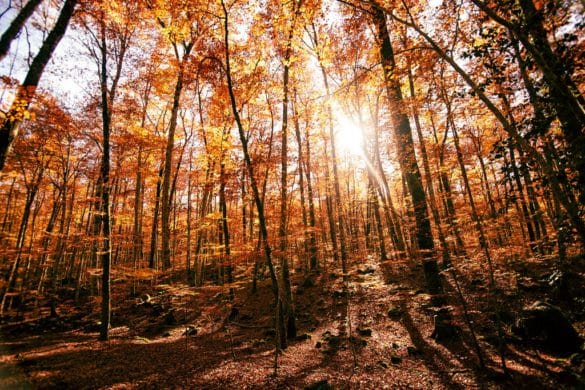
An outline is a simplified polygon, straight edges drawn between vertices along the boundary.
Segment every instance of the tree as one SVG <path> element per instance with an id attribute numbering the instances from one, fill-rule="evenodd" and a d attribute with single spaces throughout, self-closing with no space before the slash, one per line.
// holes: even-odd
<path id="1" fill-rule="evenodd" d="M 232 114 L 236 123 L 244 157 L 244 161 L 247 169 L 257 211 L 266 263 L 269 269 L 272 286 L 272 290 L 275 300 L 276 314 L 274 319 L 281 322 L 283 318 L 280 314 L 278 309 L 282 307 L 282 298 L 280 288 L 274 265 L 272 259 L 272 250 L 268 236 L 268 232 L 264 210 L 264 203 L 261 197 L 255 176 L 254 167 L 251 160 L 248 145 L 248 140 L 242 122 L 236 99 L 231 71 L 230 53 L 229 44 L 229 12 L 223 0 L 221 2 L 223 13 L 223 23 L 225 59 L 225 73 L 228 91 L 230 99 Z M 281 348 L 281 339 L 278 334 L 278 330 L 284 328 L 284 323 L 277 323 L 275 327 L 277 330 L 278 347 Z"/>
<path id="2" fill-rule="evenodd" d="M 18 134 L 20 123 L 28 116 L 27 111 L 30 104 L 34 97 L 38 85 L 45 68 L 59 42 L 65 33 L 68 25 L 73 15 L 77 0 L 66 0 L 59 16 L 52 30 L 49 34 L 35 57 L 21 86 L 19 87 L 11 107 L 4 118 L 4 121 L 0 129 L 0 172 L 4 168 L 6 157 L 10 151 L 11 145 Z"/>
<path id="3" fill-rule="evenodd" d="M 395 69 L 396 70 L 394 54 L 387 25 L 385 14 L 378 9 L 372 9 L 372 16 L 377 32 L 377 41 L 386 84 L 387 99 L 392 113 L 392 123 L 394 134 L 394 140 L 397 146 L 398 159 L 412 199 L 416 224 L 416 233 L 418 248 L 421 252 L 423 257 L 423 267 L 428 289 L 433 294 L 438 294 L 442 292 L 441 282 L 436 261 L 432 233 L 428 215 L 426 195 L 422 184 L 422 180 L 415 154 L 411 128 L 409 119 L 403 108 L 404 107 L 401 89 Z"/>
<path id="4" fill-rule="evenodd" d="M 136 7 L 122 7 L 127 14 L 117 14 L 113 17 L 107 12 L 112 12 L 104 2 L 92 5 L 87 5 L 84 9 L 86 18 L 82 22 L 83 26 L 90 36 L 89 51 L 93 55 L 98 67 L 98 74 L 100 85 L 100 102 L 102 129 L 102 156 L 97 187 L 97 194 L 99 198 L 99 211 L 93 224 L 101 228 L 101 247 L 95 246 L 96 256 L 101 260 L 102 272 L 102 302 L 100 340 L 108 340 L 109 334 L 111 305 L 110 290 L 110 278 L 112 259 L 111 228 L 111 143 L 110 143 L 114 105 L 117 91 L 128 49 L 135 27 L 132 23 L 131 18 L 136 15 Z M 113 57 L 114 63 L 114 71 L 110 78 L 112 84 L 108 85 L 109 74 L 108 57 Z M 114 51 L 109 44 L 115 47 Z"/>

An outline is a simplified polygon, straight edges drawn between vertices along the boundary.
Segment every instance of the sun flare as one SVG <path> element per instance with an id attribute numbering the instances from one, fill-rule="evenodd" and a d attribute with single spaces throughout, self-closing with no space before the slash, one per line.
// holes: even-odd
<path id="1" fill-rule="evenodd" d="M 340 149 L 342 151 L 355 156 L 363 156 L 363 131 L 354 121 L 343 114 L 337 115 L 337 126 L 335 136 Z"/>

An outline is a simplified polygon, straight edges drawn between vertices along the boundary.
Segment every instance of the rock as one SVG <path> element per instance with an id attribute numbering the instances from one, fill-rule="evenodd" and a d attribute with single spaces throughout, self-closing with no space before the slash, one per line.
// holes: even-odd
<path id="1" fill-rule="evenodd" d="M 315 286 L 316 284 L 313 278 L 311 277 L 307 277 L 306 280 L 305 278 L 301 284 L 301 286 L 304 288 L 310 288 Z"/>
<path id="2" fill-rule="evenodd" d="M 164 322 L 168 325 L 176 325 L 178 321 L 175 315 L 175 311 L 174 310 L 170 310 L 164 317 Z"/>
<path id="3" fill-rule="evenodd" d="M 368 337 L 372 335 L 372 329 L 368 328 L 364 328 L 358 327 L 357 331 L 359 335 L 363 336 L 367 336 Z"/>
<path id="4" fill-rule="evenodd" d="M 36 366 L 39 362 L 35 360 L 30 359 L 26 359 L 19 361 L 19 363 L 17 363 L 21 366 L 26 367 Z"/>
<path id="5" fill-rule="evenodd" d="M 151 315 L 154 316 L 158 317 L 159 316 L 164 312 L 165 308 L 166 307 L 162 304 L 158 303 L 157 304 L 153 304 L 152 307 Z"/>
<path id="6" fill-rule="evenodd" d="M 368 266 L 368 267 L 360 269 L 358 269 L 357 273 L 361 275 L 371 274 L 375 272 L 375 268 L 371 266 Z"/>
<path id="7" fill-rule="evenodd" d="M 183 335 L 188 336 L 193 336 L 197 335 L 198 331 L 196 327 L 192 325 L 191 325 L 187 327 L 183 333 Z"/>
<path id="8" fill-rule="evenodd" d="M 328 380 L 324 379 L 326 380 L 321 380 L 317 382 L 311 384 L 305 387 L 304 386 L 304 390 L 332 390 L 333 386 L 328 383 Z"/>
<path id="9" fill-rule="evenodd" d="M 384 361 L 378 361 L 378 363 L 377 364 L 382 367 L 384 368 L 388 368 L 390 366 Z"/>
<path id="10" fill-rule="evenodd" d="M 334 347 L 339 345 L 341 341 L 341 338 L 338 336 L 332 336 L 327 340 L 329 344 L 329 345 Z"/>
<path id="11" fill-rule="evenodd" d="M 101 321 L 95 321 L 93 322 L 88 324 L 84 327 L 84 331 L 90 333 L 95 332 L 99 332 L 101 329 Z"/>
<path id="12" fill-rule="evenodd" d="M 398 319 L 403 315 L 403 311 L 400 307 L 396 306 L 394 307 L 392 307 L 388 312 L 388 317 L 392 318 L 393 319 Z"/>
<path id="13" fill-rule="evenodd" d="M 582 284 L 582 280 L 575 274 L 571 272 L 565 272 L 560 270 L 556 270 L 544 281 L 548 286 L 555 297 L 563 301 L 569 301 L 576 295 L 580 293 L 579 288 Z"/>
<path id="14" fill-rule="evenodd" d="M 574 328 L 560 308 L 545 302 L 537 301 L 532 304 L 523 308 L 518 319 L 512 329 L 512 331 L 526 341 L 536 343 L 543 347 L 559 353 L 567 353 L 578 352 L 581 348 L 582 341 Z"/>
<path id="15" fill-rule="evenodd" d="M 228 321 L 234 321 L 239 315 L 239 311 L 238 307 L 233 306 L 231 309 L 230 313 L 228 317 Z"/>
<path id="16" fill-rule="evenodd" d="M 227 296 L 223 293 L 218 293 L 211 299 L 216 300 L 224 300 L 226 297 Z"/>
<path id="17" fill-rule="evenodd" d="M 249 314 L 245 313 L 239 317 L 240 322 L 241 321 L 244 322 L 251 321 L 253 318 L 253 316 Z"/>
<path id="18" fill-rule="evenodd" d="M 402 362 L 402 358 L 396 355 L 392 355 L 390 359 L 391 359 L 391 363 L 394 364 L 398 364 Z"/>
<path id="19" fill-rule="evenodd" d="M 298 341 L 310 340 L 312 335 L 305 333 L 301 335 L 299 335 L 294 339 Z"/>
<path id="20" fill-rule="evenodd" d="M 141 296 L 141 300 L 143 304 L 145 304 L 150 303 L 152 298 L 151 297 L 149 294 L 145 294 Z"/>
<path id="21" fill-rule="evenodd" d="M 366 346 L 367 345 L 367 341 L 361 338 L 352 336 L 351 335 L 350 340 L 351 342 L 358 347 L 362 348 Z"/>
<path id="22" fill-rule="evenodd" d="M 444 294 L 434 294 L 430 296 L 430 304 L 436 307 L 440 307 L 446 305 L 447 303 L 447 296 Z"/>
<path id="23" fill-rule="evenodd" d="M 478 278 L 474 278 L 470 281 L 469 285 L 469 289 L 472 291 L 482 291 L 486 290 L 486 288 L 482 279 Z"/>
<path id="24" fill-rule="evenodd" d="M 512 312 L 511 312 L 505 308 L 501 308 L 498 312 L 499 316 L 499 318 L 502 322 L 510 324 L 514 322 L 515 318 Z M 494 313 L 489 316 L 491 320 L 495 322 L 497 319 L 497 317 L 495 313 Z"/>
<path id="25" fill-rule="evenodd" d="M 322 347 L 322 344 L 319 340 L 317 343 L 316 341 L 315 348 L 316 348 L 318 349 Z"/>
<path id="26" fill-rule="evenodd" d="M 265 344 L 271 340 L 263 339 L 254 339 L 250 341 L 252 342 L 251 343 L 252 347 L 256 348 Z"/>
<path id="27" fill-rule="evenodd" d="M 574 366 L 578 366 L 584 362 L 585 360 L 585 355 L 581 353 L 574 353 L 569 359 L 570 364 Z"/>
<path id="28" fill-rule="evenodd" d="M 451 341 L 455 339 L 459 336 L 459 327 L 452 323 L 452 317 L 450 312 L 448 308 L 441 308 L 433 318 L 434 320 L 434 329 L 430 337 L 434 339 L 438 342 L 446 342 Z"/>
<path id="29" fill-rule="evenodd" d="M 399 348 L 399 344 L 398 344 L 394 342 L 392 344 L 392 348 L 397 349 Z"/>
<path id="30" fill-rule="evenodd" d="M 333 348 L 338 347 L 339 343 L 340 345 L 341 340 L 340 336 L 334 335 L 329 331 L 327 331 L 322 334 L 322 340 L 327 342 L 329 346 Z"/>
<path id="31" fill-rule="evenodd" d="M 526 292 L 532 292 L 539 291 L 542 289 L 542 285 L 531 278 L 529 277 L 517 277 L 517 281 L 516 281 L 518 289 L 519 289 Z"/>

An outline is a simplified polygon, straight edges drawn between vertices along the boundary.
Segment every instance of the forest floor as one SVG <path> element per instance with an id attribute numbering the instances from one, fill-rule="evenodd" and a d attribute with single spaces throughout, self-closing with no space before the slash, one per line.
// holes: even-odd
<path id="1" fill-rule="evenodd" d="M 497 332 L 488 310 L 487 285 L 481 269 L 473 268 L 474 261 L 457 265 L 467 277 L 460 279 L 486 364 L 486 369 L 480 369 L 468 327 L 462 319 L 462 308 L 450 276 L 445 278 L 448 301 L 460 336 L 440 343 L 431 338 L 436 309 L 422 290 L 421 269 L 409 263 L 391 262 L 385 265 L 369 260 L 351 268 L 345 281 L 341 274 L 324 270 L 317 274 L 295 273 L 293 279 L 299 336 L 278 357 L 278 368 L 275 376 L 274 331 L 272 327 L 271 292 L 268 278 L 260 282 L 257 294 L 251 294 L 249 284 L 240 284 L 231 302 L 226 288 L 208 285 L 196 288 L 176 282 L 172 284 L 141 284 L 132 295 L 130 282 L 115 282 L 111 338 L 107 343 L 98 341 L 99 302 L 88 300 L 85 305 L 75 305 L 73 300 L 59 305 L 57 318 L 43 317 L 2 326 L 0 336 L 0 389 L 40 388 L 162 388 L 239 389 L 249 388 L 376 389 L 412 388 L 419 389 L 515 388 L 577 388 L 583 385 L 583 360 L 553 354 L 522 342 L 509 333 L 513 313 L 532 300 L 545 298 L 538 282 L 541 263 L 536 263 L 528 270 L 497 274 L 498 286 L 502 286 L 502 320 L 508 335 L 506 351 L 508 375 L 502 373 L 497 346 Z M 574 325 L 583 337 L 585 328 L 584 316 L 573 311 Z M 144 294 L 152 298 L 147 302 L 136 297 Z"/>

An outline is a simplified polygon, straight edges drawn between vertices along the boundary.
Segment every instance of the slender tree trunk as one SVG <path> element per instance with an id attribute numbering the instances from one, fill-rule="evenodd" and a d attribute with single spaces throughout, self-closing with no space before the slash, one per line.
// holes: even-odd
<path id="1" fill-rule="evenodd" d="M 327 107 L 329 127 L 329 138 L 331 146 L 331 157 L 333 177 L 333 182 L 335 205 L 335 210 L 337 213 L 337 229 L 339 234 L 340 254 L 343 274 L 347 274 L 347 248 L 345 232 L 343 207 L 342 205 L 339 181 L 337 154 L 334 130 L 334 121 L 331 104 L 328 102 Z M 322 73 L 327 93 L 329 96 L 329 86 L 323 63 L 321 65 Z"/>
<path id="2" fill-rule="evenodd" d="M 472 1 L 491 18 L 511 31 L 529 53 L 537 67 L 542 71 L 543 79 L 550 92 L 550 101 L 554 108 L 559 119 L 567 147 L 568 160 L 576 173 L 576 184 L 582 202 L 585 198 L 585 99 L 577 86 L 566 69 L 570 68 L 563 61 L 562 56 L 555 54 L 547 36 L 547 32 L 543 24 L 543 15 L 535 6 L 533 0 L 518 0 L 515 4 L 519 5 L 521 12 L 517 15 L 522 18 L 522 22 L 512 22 L 501 17 L 483 2 L 478 0 Z"/>
<path id="3" fill-rule="evenodd" d="M 304 162 L 303 145 L 301 137 L 299 118 L 296 108 L 297 101 L 296 96 L 296 89 L 295 87 L 294 96 L 294 122 L 295 136 L 298 148 L 297 151 L 298 165 L 299 185 L 300 195 L 301 219 L 303 226 L 303 239 L 304 249 L 302 257 L 302 264 L 304 269 L 310 268 L 313 271 L 316 267 L 316 260 L 311 257 L 308 268 L 306 258 L 309 253 L 309 240 L 307 211 L 305 191 L 304 174 Z"/>
<path id="4" fill-rule="evenodd" d="M 110 287 L 110 270 L 112 257 L 111 248 L 110 209 L 110 131 L 111 109 L 109 105 L 107 82 L 107 54 L 106 33 L 104 16 L 102 13 L 101 29 L 101 84 L 102 125 L 103 131 L 103 151 L 101 168 L 100 173 L 100 182 L 102 183 L 101 200 L 101 209 L 102 215 L 101 219 L 102 235 L 102 245 L 99 257 L 100 257 L 103 270 L 102 277 L 102 305 L 100 334 L 99 338 L 104 341 L 109 339 L 110 315 L 111 308 Z"/>
<path id="5" fill-rule="evenodd" d="M 161 243 L 162 245 L 161 256 L 163 270 L 171 267 L 171 252 L 170 241 L 171 237 L 170 224 L 171 198 L 171 175 L 173 155 L 175 132 L 177 124 L 178 112 L 180 105 L 180 99 L 183 86 L 183 71 L 182 66 L 178 73 L 173 98 L 173 103 L 167 139 L 167 144 L 165 154 L 164 170 L 161 190 L 162 194 L 161 205 Z"/>
<path id="6" fill-rule="evenodd" d="M 191 248 L 192 230 L 191 226 L 192 206 L 192 169 L 193 149 L 191 149 L 189 155 L 189 168 L 188 172 L 187 195 L 187 202 L 186 241 L 186 264 L 187 276 L 190 281 L 191 279 Z"/>
<path id="7" fill-rule="evenodd" d="M 519 199 L 523 217 L 522 219 L 526 228 L 528 235 L 529 240 L 528 244 L 531 250 L 535 252 L 535 244 L 536 238 L 532 221 L 528 209 L 523 186 L 520 175 L 515 156 L 515 149 L 512 141 L 510 139 L 509 144 L 509 148 L 510 164 L 514 177 L 514 181 L 516 185 L 517 191 L 517 198 Z"/>
<path id="8" fill-rule="evenodd" d="M 223 260 L 224 265 L 222 267 L 227 278 L 227 282 L 229 285 L 230 296 L 233 300 L 234 290 L 232 285 L 233 281 L 233 272 L 231 262 L 230 238 L 227 213 L 227 208 L 225 192 L 226 182 L 227 179 L 225 175 L 225 165 L 223 160 L 220 165 L 220 189 L 219 193 L 220 199 L 220 211 L 222 215 L 221 225 L 225 257 Z"/>
<path id="9" fill-rule="evenodd" d="M 1 231 L 4 232 L 8 232 L 11 230 L 8 228 L 12 225 L 9 221 L 10 210 L 12 209 L 12 203 L 14 190 L 14 186 L 16 181 L 16 177 L 14 177 L 11 182 L 9 190 L 7 197 L 6 204 L 4 211 L 4 215 L 2 225 Z"/>
<path id="10" fill-rule="evenodd" d="M 455 70 L 502 125 L 504 129 L 514 140 L 519 148 L 520 148 L 532 159 L 537 163 L 550 181 L 550 188 L 565 210 L 567 217 L 577 232 L 582 243 L 585 243 L 585 222 L 580 215 L 578 204 L 573 195 L 563 191 L 559 178 L 559 174 L 543 155 L 528 142 L 507 119 L 503 112 L 497 107 L 484 91 L 471 77 L 455 60 L 448 52 L 441 48 L 439 44 L 432 38 L 419 26 L 411 21 L 407 21 L 394 14 L 389 13 L 393 20 L 408 26 L 418 33 L 432 48 L 435 52 Z M 502 21 L 496 14 L 494 18 L 494 11 L 489 9 L 486 4 L 478 0 L 471 0 L 500 24 L 509 25 L 506 21 Z M 389 11 L 378 5 L 375 7 L 381 14 Z M 522 40 L 519 35 L 518 37 L 525 47 L 530 45 L 529 40 Z M 578 141 L 572 145 L 581 145 Z M 580 178 L 585 179 L 585 175 L 580 175 Z M 581 147 L 580 150 L 585 150 L 585 147 Z M 584 100 L 583 96 L 578 99 Z M 582 195 L 585 191 L 581 191 Z M 552 72 L 554 75 L 554 68 Z"/>
<path id="11" fill-rule="evenodd" d="M 5 285 L 2 291 L 2 297 L 0 301 L 0 317 L 3 316 L 7 296 L 10 290 L 14 287 L 18 273 L 18 269 L 20 265 L 22 250 L 24 244 L 30 216 L 32 206 L 39 188 L 45 169 L 45 165 L 41 165 L 33 179 L 27 192 L 25 204 L 17 237 L 16 246 L 16 254 Z"/>
<path id="12" fill-rule="evenodd" d="M 265 260 L 268 266 L 272 283 L 272 289 L 275 299 L 276 308 L 279 308 L 281 299 L 279 283 L 272 260 L 272 250 L 268 236 L 268 232 L 264 210 L 264 205 L 256 181 L 254 173 L 254 167 L 251 160 L 248 147 L 248 142 L 238 109 L 234 89 L 231 73 L 229 42 L 229 31 L 228 12 L 225 3 L 221 0 L 224 15 L 223 19 L 225 60 L 225 69 L 227 85 L 230 98 L 232 114 L 236 123 L 244 157 L 244 161 L 246 166 L 257 209 L 260 232 L 263 240 Z M 277 332 L 281 328 L 280 323 L 276 325 Z M 276 340 L 280 340 L 277 333 Z M 276 318 L 278 321 L 279 317 L 277 314 Z"/>
<path id="13" fill-rule="evenodd" d="M 466 193 L 467 193 L 473 221 L 479 235 L 479 243 L 487 260 L 489 284 L 490 302 L 495 313 L 498 336 L 500 357 L 503 370 L 506 371 L 505 350 L 506 349 L 502 322 L 500 316 L 500 306 L 496 295 L 495 272 L 487 239 L 475 204 L 463 158 L 463 154 L 461 150 L 457 131 L 449 106 L 447 108 L 447 119 L 450 123 L 458 162 L 460 166 L 461 172 Z"/>
<path id="14" fill-rule="evenodd" d="M 450 181 L 447 173 L 448 169 L 445 165 L 445 144 L 449 127 L 448 122 L 445 126 L 445 134 L 441 143 L 439 142 L 432 114 L 430 117 L 435 143 L 438 147 L 440 143 L 438 154 L 438 166 L 439 178 L 438 182 L 439 186 L 439 190 L 442 195 L 442 202 L 444 206 L 446 218 L 452 232 L 455 237 L 455 249 L 454 253 L 460 256 L 465 256 L 466 252 L 462 237 L 460 232 L 459 225 L 457 221 Z"/>
<path id="15" fill-rule="evenodd" d="M 288 162 L 288 132 L 289 86 L 290 59 L 292 55 L 292 46 L 296 22 L 301 10 L 302 4 L 302 0 L 294 0 L 292 5 L 293 9 L 293 18 L 290 25 L 283 62 L 284 66 L 283 75 L 282 123 L 281 134 L 281 166 L 280 189 L 280 207 L 279 232 L 279 246 L 281 259 L 282 287 L 284 290 L 283 308 L 279 312 L 284 318 L 278 322 L 286 323 L 286 328 L 281 329 L 280 336 L 281 337 L 280 344 L 281 348 L 286 348 L 287 344 L 287 339 L 296 337 L 296 332 L 295 313 L 290 280 L 287 247 L 287 194 L 288 190 L 287 186 Z"/>
<path id="16" fill-rule="evenodd" d="M 380 149 L 379 136 L 378 114 L 376 112 L 376 119 L 373 150 L 375 157 L 375 167 L 377 172 L 377 176 L 380 180 L 378 187 L 378 191 L 383 203 L 385 218 L 395 250 L 399 252 L 399 257 L 403 256 L 405 249 L 404 236 L 402 232 L 400 217 L 396 211 L 390 189 L 389 183 L 383 168 Z"/>
<path id="17" fill-rule="evenodd" d="M 133 244 L 133 256 L 134 268 L 142 261 L 143 257 L 142 219 L 142 209 L 143 205 L 142 192 L 143 179 L 142 175 L 143 165 L 143 148 L 141 144 L 139 147 L 137 159 L 137 169 L 135 181 L 134 208 Z"/>
<path id="18" fill-rule="evenodd" d="M 316 270 L 318 267 L 317 248 L 315 228 L 316 228 L 316 222 L 313 189 L 311 175 L 312 170 L 311 159 L 311 152 L 308 125 L 305 128 L 305 149 L 306 153 L 305 170 L 304 168 L 307 185 L 307 192 L 309 207 L 309 224 L 311 229 L 310 234 L 310 242 L 309 246 L 311 255 L 310 266 L 312 270 Z"/>
<path id="19" fill-rule="evenodd" d="M 44 231 L 43 237 L 41 242 L 41 246 L 42 254 L 38 262 L 40 271 L 39 280 L 37 288 L 38 293 L 41 293 L 43 290 L 43 285 L 47 272 L 47 267 L 45 265 L 50 256 L 47 254 L 48 248 L 50 244 L 50 238 L 52 234 L 59 212 L 60 212 L 61 202 L 59 201 L 60 197 L 60 188 L 55 188 L 53 196 L 53 205 L 52 210 L 47 223 L 47 226 Z"/>
<path id="20" fill-rule="evenodd" d="M 153 213 L 153 219 L 151 232 L 151 236 L 149 258 L 149 268 L 153 269 L 157 268 L 158 258 L 157 254 L 158 228 L 158 219 L 160 206 L 161 190 L 161 186 L 162 178 L 164 171 L 164 166 L 162 163 L 158 173 L 157 180 L 156 188 L 155 203 Z"/>
<path id="21" fill-rule="evenodd" d="M 332 236 L 334 253 L 337 258 L 336 238 L 334 237 L 335 223 L 337 223 L 337 231 L 339 234 L 339 247 L 342 269 L 344 275 L 347 271 L 347 253 L 345 231 L 343 217 L 343 211 L 339 181 L 337 154 L 334 130 L 334 121 L 330 98 L 328 98 L 326 105 L 329 134 L 329 140 L 331 147 L 331 158 L 333 177 L 333 185 L 335 205 L 335 211 L 331 202 L 328 203 L 330 219 L 337 215 L 336 221 L 330 220 L 330 228 Z M 319 51 L 316 49 L 316 53 L 327 96 L 331 96 L 330 91 L 328 78 L 323 60 Z M 313 27 L 313 40 L 316 46 L 319 46 L 317 35 Z"/>

